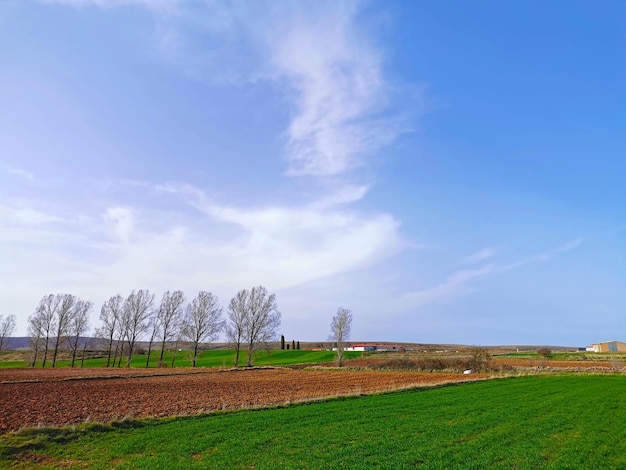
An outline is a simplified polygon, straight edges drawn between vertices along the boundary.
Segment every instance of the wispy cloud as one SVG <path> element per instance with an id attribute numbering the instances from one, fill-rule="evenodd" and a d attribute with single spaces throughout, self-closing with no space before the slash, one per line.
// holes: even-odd
<path id="1" fill-rule="evenodd" d="M 531 264 L 547 262 L 559 254 L 570 251 L 580 246 L 583 242 L 583 238 L 578 238 L 568 242 L 558 247 L 539 253 L 531 255 L 506 265 L 499 268 L 498 271 L 503 273 L 515 269 Z"/>
<path id="2" fill-rule="evenodd" d="M 86 203 L 71 221 L 27 207 L 0 206 L 1 234 L 0 257 L 9 262 L 10 269 L 0 269 L 0 296 L 14 297 L 23 292 L 24 279 L 29 279 L 29 289 L 37 291 L 36 297 L 54 289 L 68 290 L 100 303 L 108 296 L 135 288 L 147 288 L 157 291 L 182 287 L 192 293 L 200 289 L 211 289 L 227 298 L 243 287 L 261 283 L 272 289 L 283 289 L 337 274 L 367 267 L 403 249 L 404 243 L 398 232 L 399 222 L 388 214 L 360 213 L 349 209 L 306 207 L 240 207 L 215 203 L 200 189 L 189 185 L 173 184 L 156 185 L 131 183 L 127 190 L 138 194 L 134 197 L 124 196 L 124 205 L 110 203 L 100 210 L 101 198 L 120 193 L 119 188 L 103 187 L 100 197 Z M 153 209 L 145 201 L 153 202 L 157 197 L 167 209 Z M 33 302 L 33 295 L 24 295 L 17 302 Z"/>
<path id="3" fill-rule="evenodd" d="M 92 185 L 99 194 L 91 200 L 68 201 L 69 209 L 79 214 L 75 225 L 59 224 L 54 228 L 63 236 L 45 241 L 38 240 L 36 253 L 26 247 L 36 234 L 31 231 L 25 239 L 3 247 L 16 253 L 13 273 L 0 273 L 0 296 L 19 291 L 16 284 L 29 276 L 30 269 L 41 273 L 31 289 L 42 289 L 41 295 L 58 287 L 101 303 L 104 297 L 136 288 L 149 288 L 156 291 L 181 287 L 188 290 L 210 289 L 227 296 L 246 286 L 262 283 L 273 289 L 284 289 L 368 267 L 408 247 L 400 232 L 400 221 L 388 213 L 356 210 L 354 204 L 368 194 L 369 184 L 361 183 L 353 170 L 367 164 L 367 158 L 407 130 L 407 123 L 393 111 L 392 86 L 384 75 L 384 53 L 357 23 L 361 2 L 306 2 L 277 6 L 272 2 L 190 2 L 159 0 L 49 0 L 45 2 L 79 8 L 95 7 L 104 9 L 130 5 L 148 10 L 154 15 L 159 47 L 166 48 L 166 60 L 177 54 L 184 70 L 193 69 L 195 75 L 244 77 L 245 84 L 268 83 L 285 99 L 284 129 L 286 175 L 303 178 L 309 198 L 301 203 L 270 204 L 252 199 L 247 206 L 209 197 L 206 189 L 183 183 L 164 183 L 115 179 Z M 65 246 L 63 235 L 72 236 L 72 247 Z"/>
<path id="4" fill-rule="evenodd" d="M 103 8 L 110 8 L 124 6 L 138 6 L 160 14 L 175 14 L 184 0 L 38 0 L 43 3 L 48 4 L 57 4 L 64 5 L 76 8 L 96 7 Z"/>
<path id="5" fill-rule="evenodd" d="M 375 151 L 392 141 L 405 127 L 388 119 L 382 119 L 379 114 L 388 104 L 388 87 L 382 69 L 382 54 L 354 23 L 358 3 L 338 3 L 336 8 L 316 16 L 295 16 L 287 30 L 283 34 L 275 35 L 271 42 L 272 62 L 278 75 L 285 78 L 289 87 L 294 91 L 295 112 L 287 131 L 289 141 L 288 156 L 290 164 L 288 174 L 322 176 L 342 174 L 361 164 L 363 156 Z"/>
<path id="6" fill-rule="evenodd" d="M 560 254 L 573 250 L 582 244 L 583 238 L 578 238 L 555 248 L 527 256 L 505 265 L 489 264 L 476 269 L 465 269 L 459 270 L 450 275 L 446 280 L 435 286 L 416 291 L 404 293 L 398 300 L 397 305 L 399 309 L 418 308 L 430 303 L 444 301 L 451 301 L 460 295 L 472 292 L 476 289 L 474 282 L 480 279 L 504 274 L 509 271 L 521 268 L 528 265 L 547 262 Z M 463 259 L 464 262 L 476 262 L 491 257 L 493 253 L 490 249 L 483 249 L 468 257 Z"/>
<path id="7" fill-rule="evenodd" d="M 35 180 L 34 174 L 30 172 L 23 169 L 17 168 L 9 168 L 8 170 L 7 168 L 7 173 L 14 176 L 24 180 L 30 183 L 34 182 Z"/>
<path id="8" fill-rule="evenodd" d="M 120 241 L 124 243 L 129 243 L 132 235 L 134 223 L 134 218 L 131 210 L 124 207 L 109 207 L 104 216 L 107 221 L 111 224 L 113 232 Z"/>
<path id="9" fill-rule="evenodd" d="M 261 80 L 271 82 L 282 90 L 291 111 L 291 118 L 285 130 L 287 175 L 323 177 L 343 175 L 365 164 L 368 157 L 410 129 L 409 121 L 398 109 L 401 103 L 394 95 L 394 87 L 383 71 L 384 51 L 356 19 L 362 12 L 363 1 L 334 1 L 302 2 L 277 5 L 273 2 L 213 2 L 191 3 L 174 0 L 47 0 L 47 2 L 79 7 L 91 5 L 103 8 L 135 5 L 160 14 L 155 25 L 159 32 L 158 41 L 170 58 L 179 54 L 182 60 L 181 70 L 192 70 L 193 76 L 226 77 L 241 77 L 251 83 Z M 409 93 L 403 94 L 404 109 L 408 109 Z"/>
<path id="10" fill-rule="evenodd" d="M 467 264 L 476 263 L 482 261 L 491 257 L 496 253 L 492 248 L 484 248 L 466 257 L 461 261 L 464 263 L 469 263 Z"/>
<path id="11" fill-rule="evenodd" d="M 42 212 L 31 207 L 21 207 L 11 206 L 0 203 L 0 227 L 5 229 L 9 226 L 21 225 L 28 226 L 35 226 L 60 221 L 59 217 Z"/>
<path id="12" fill-rule="evenodd" d="M 450 301 L 460 295 L 473 291 L 469 284 L 475 280 L 493 274 L 495 269 L 494 265 L 486 265 L 480 268 L 468 270 L 461 270 L 454 273 L 441 283 L 435 286 L 417 291 L 404 293 L 397 301 L 397 305 L 400 310 L 405 310 L 413 308 L 419 308 L 425 305 L 438 301 Z"/>

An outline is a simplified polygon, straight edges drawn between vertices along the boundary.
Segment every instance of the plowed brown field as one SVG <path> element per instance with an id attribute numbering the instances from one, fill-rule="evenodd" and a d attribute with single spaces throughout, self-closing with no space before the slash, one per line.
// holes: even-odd
<path id="1" fill-rule="evenodd" d="M 221 371 L 213 369 L 173 369 L 169 370 L 111 369 L 15 369 L 0 371 L 0 434 L 24 427 L 69 425 L 89 421 L 105 422 L 126 417 L 170 416 L 194 414 L 218 410 L 255 407 L 318 399 L 331 396 L 357 394 L 488 378 L 488 376 L 476 374 L 469 377 L 463 374 L 329 370 L 254 369 Z"/>

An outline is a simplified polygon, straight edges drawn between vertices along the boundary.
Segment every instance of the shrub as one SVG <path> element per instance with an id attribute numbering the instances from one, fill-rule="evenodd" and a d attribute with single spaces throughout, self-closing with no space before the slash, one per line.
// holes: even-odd
<path id="1" fill-rule="evenodd" d="M 553 352 L 549 349 L 545 347 L 540 347 L 542 348 L 537 349 L 537 353 L 544 359 L 545 359 L 549 358 L 552 353 Z"/>
<path id="2" fill-rule="evenodd" d="M 470 358 L 467 363 L 467 369 L 470 369 L 475 372 L 483 372 L 489 369 L 491 358 L 489 352 L 484 348 L 477 347 L 472 349 Z"/>

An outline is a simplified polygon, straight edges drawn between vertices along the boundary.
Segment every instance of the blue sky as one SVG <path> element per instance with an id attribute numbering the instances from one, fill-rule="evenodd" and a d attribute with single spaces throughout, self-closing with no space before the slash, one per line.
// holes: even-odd
<path id="1" fill-rule="evenodd" d="M 238 290 L 261 284 L 277 294 L 284 335 L 303 341 L 325 340 L 337 306 L 354 310 L 353 339 L 435 343 L 584 345 L 597 341 L 626 338 L 626 65 L 626 4 L 619 2 L 380 1 L 230 2 L 168 0 L 9 0 L 0 3 L 0 292 L 3 313 L 17 315 L 19 336 L 42 295 L 64 291 L 94 301 L 93 326 L 104 299 L 144 288 L 161 295 L 165 290 L 182 289 L 190 299 L 200 290 L 213 291 L 225 305 Z"/>

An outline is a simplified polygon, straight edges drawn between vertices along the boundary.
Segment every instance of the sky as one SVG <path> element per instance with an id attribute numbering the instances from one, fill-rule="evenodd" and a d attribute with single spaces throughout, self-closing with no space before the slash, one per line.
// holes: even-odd
<path id="1" fill-rule="evenodd" d="M 338 306 L 353 310 L 352 340 L 483 345 L 520 344 L 579 346 L 612 339 L 626 340 L 626 3 L 619 1 L 369 1 L 3 0 L 0 9 L 0 314 L 17 316 L 17 336 L 26 335 L 27 321 L 44 294 L 69 293 L 94 302 L 91 325 L 96 328 L 101 304 L 111 296 L 149 288 L 158 303 L 164 291 L 181 289 L 190 300 L 202 289 L 216 294 L 224 308 L 237 291 L 261 284 L 276 295 L 282 317 L 281 334 L 299 341 L 325 341 Z"/>

